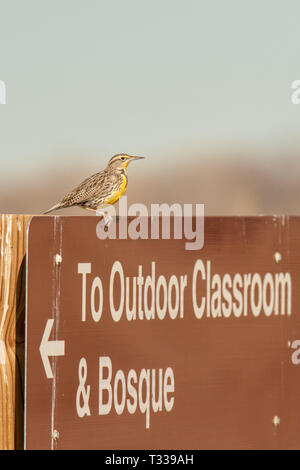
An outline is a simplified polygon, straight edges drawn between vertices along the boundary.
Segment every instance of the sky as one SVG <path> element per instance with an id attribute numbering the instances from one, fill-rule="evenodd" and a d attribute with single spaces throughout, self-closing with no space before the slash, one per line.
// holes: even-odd
<path id="1" fill-rule="evenodd" d="M 291 83 L 300 77 L 300 1 L 256 0 L 184 0 L 79 0 L 0 0 L 0 79 L 6 83 L 6 105 L 0 105 L 0 153 L 2 178 L 21 177 L 54 167 L 63 172 L 86 159 L 86 166 L 102 169 L 109 156 L 121 152 L 148 156 L 157 167 L 183 156 L 188 157 L 190 151 L 230 148 L 265 148 L 299 142 L 300 107 L 291 103 Z"/>

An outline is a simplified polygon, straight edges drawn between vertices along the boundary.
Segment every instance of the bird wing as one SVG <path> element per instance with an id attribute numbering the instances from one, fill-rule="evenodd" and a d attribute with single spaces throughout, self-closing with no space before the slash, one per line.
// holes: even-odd
<path id="1" fill-rule="evenodd" d="M 75 205 L 80 205 L 90 200 L 94 197 L 101 197 L 102 194 L 106 194 L 109 181 L 108 175 L 106 169 L 87 178 L 83 181 L 73 190 L 63 198 L 60 205 L 65 207 Z"/>

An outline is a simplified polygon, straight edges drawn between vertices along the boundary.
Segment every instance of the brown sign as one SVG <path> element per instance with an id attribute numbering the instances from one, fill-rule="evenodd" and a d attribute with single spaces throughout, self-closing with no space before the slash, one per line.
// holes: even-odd
<path id="1" fill-rule="evenodd" d="M 112 239 L 100 240 L 97 235 L 98 217 L 32 217 L 28 234 L 27 278 L 25 443 L 27 449 L 262 449 L 300 448 L 300 218 L 250 217 L 205 218 L 204 247 L 200 250 L 186 250 L 185 239 Z"/>

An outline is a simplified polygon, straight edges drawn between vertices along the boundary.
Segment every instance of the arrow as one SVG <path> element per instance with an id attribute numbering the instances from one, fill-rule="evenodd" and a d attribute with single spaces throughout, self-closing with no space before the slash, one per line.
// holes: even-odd
<path id="1" fill-rule="evenodd" d="M 48 319 L 46 325 L 39 349 L 47 378 L 54 378 L 53 373 L 50 365 L 49 356 L 64 356 L 65 352 L 65 341 L 60 341 L 56 340 L 52 341 L 49 341 L 50 334 L 53 326 L 54 319 Z"/>

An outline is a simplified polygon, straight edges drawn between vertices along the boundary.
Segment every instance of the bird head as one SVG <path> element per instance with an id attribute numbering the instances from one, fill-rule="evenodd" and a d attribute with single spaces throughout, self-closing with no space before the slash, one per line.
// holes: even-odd
<path id="1" fill-rule="evenodd" d="M 128 165 L 131 161 L 136 160 L 142 159 L 145 157 L 137 156 L 132 156 L 125 154 L 117 154 L 112 157 L 109 161 L 108 166 L 109 169 L 122 170 L 123 168 L 125 171 Z"/>

